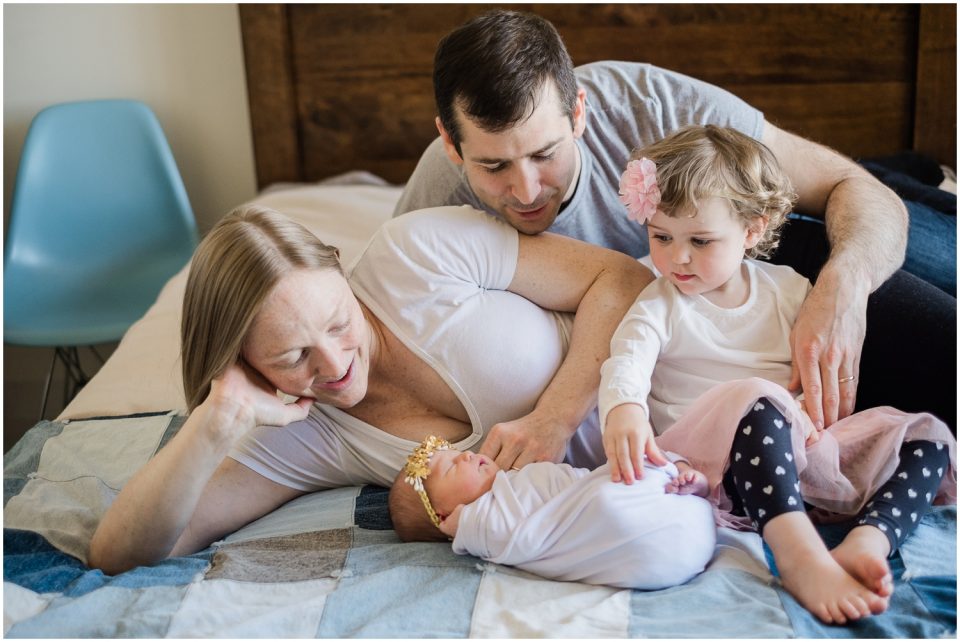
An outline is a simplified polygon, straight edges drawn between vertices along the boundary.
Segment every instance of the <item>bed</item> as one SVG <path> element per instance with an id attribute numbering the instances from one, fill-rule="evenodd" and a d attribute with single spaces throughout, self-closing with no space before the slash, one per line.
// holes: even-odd
<path id="1" fill-rule="evenodd" d="M 773 638 L 806 637 L 954 637 L 956 633 L 956 507 L 935 507 L 892 562 L 897 585 L 888 613 L 845 627 L 822 626 L 781 589 L 765 549 L 757 535 L 721 529 L 714 558 L 705 572 L 687 584 L 663 591 L 643 592 L 550 581 L 453 553 L 448 543 L 401 544 L 390 526 L 384 489 L 368 486 L 323 491 L 300 497 L 198 553 L 111 577 L 85 567 L 86 547 L 99 519 L 128 478 L 172 437 L 185 421 L 177 351 L 180 308 L 187 268 L 169 281 L 151 308 L 127 333 L 104 367 L 56 419 L 36 424 L 4 457 L 4 637 L 82 638 L 91 637 L 382 637 L 564 637 Z M 428 70 L 436 37 L 484 7 L 241 5 L 261 194 L 253 202 L 283 211 L 338 248 L 347 263 L 358 255 L 376 228 L 388 218 L 418 155 L 432 137 Z M 823 33 L 806 44 L 787 43 L 791 53 L 757 74 L 758 55 L 723 72 L 707 63 L 702 74 L 690 53 L 678 58 L 687 71 L 735 90 L 754 102 L 773 85 L 783 85 L 793 98 L 761 106 L 787 126 L 810 121 L 822 140 L 855 155 L 880 155 L 908 147 L 936 155 L 923 141 L 927 126 L 912 108 L 924 99 L 917 34 L 930 18 L 926 6 L 794 8 L 776 12 L 771 7 L 549 6 L 536 8 L 559 26 L 577 63 L 598 58 L 653 58 L 641 48 L 616 49 L 626 29 L 648 28 L 662 40 L 656 51 L 679 50 L 690 35 L 717 42 L 731 38 L 730 29 L 788 21 L 792 31 L 815 22 Z M 820 101 L 787 87 L 814 76 L 796 61 L 842 29 L 863 33 L 869 26 L 888 59 L 852 80 L 835 82 L 834 96 L 850 94 L 831 109 L 829 127 L 804 119 Z M 375 63 L 369 45 L 378 34 L 404 33 L 402 56 L 382 48 Z M 847 37 L 828 56 L 864 62 L 865 44 Z M 898 99 L 864 117 L 864 100 L 879 86 Z M 763 31 L 740 51 L 764 52 L 773 36 Z M 828 542 L 843 536 L 841 526 L 821 527 Z M 657 26 L 676 25 L 682 34 L 670 39 Z M 892 70 L 890 48 L 908 60 Z M 579 30 L 570 27 L 593 20 L 596 28 Z M 895 130 L 900 139 L 869 134 Z M 320 58 L 319 50 L 342 52 Z"/>

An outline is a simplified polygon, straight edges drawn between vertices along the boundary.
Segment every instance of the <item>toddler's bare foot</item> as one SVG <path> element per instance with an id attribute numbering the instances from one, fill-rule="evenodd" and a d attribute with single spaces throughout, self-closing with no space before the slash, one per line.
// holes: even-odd
<path id="1" fill-rule="evenodd" d="M 830 552 L 840 566 L 867 588 L 883 597 L 889 597 L 893 592 L 893 579 L 887 559 L 890 551 L 889 539 L 877 528 L 870 525 L 861 525 L 852 529 L 841 543 Z"/>
<path id="2" fill-rule="evenodd" d="M 677 467 L 681 469 L 679 475 L 668 483 L 665 488 L 665 492 L 685 495 L 693 494 L 702 497 L 707 497 L 709 489 L 707 477 L 701 472 L 688 467 L 681 468 Z"/>
<path id="3" fill-rule="evenodd" d="M 871 590 L 848 572 L 828 551 L 804 513 L 797 512 L 780 515 L 769 522 L 764 531 L 764 535 L 773 550 L 784 588 L 807 609 L 824 622 L 830 624 L 842 624 L 885 611 L 888 605 L 888 598 Z"/>

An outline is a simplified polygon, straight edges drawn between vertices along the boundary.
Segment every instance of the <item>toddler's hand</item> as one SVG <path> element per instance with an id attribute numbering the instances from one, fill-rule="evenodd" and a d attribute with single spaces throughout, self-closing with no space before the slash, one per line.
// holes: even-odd
<path id="1" fill-rule="evenodd" d="M 612 481 L 616 483 L 622 481 L 629 485 L 636 479 L 643 479 L 643 458 L 645 454 L 653 465 L 662 466 L 668 462 L 656 444 L 652 428 L 642 408 L 635 404 L 626 403 L 615 407 L 607 414 L 603 437 L 604 450 L 610 465 Z"/>
<path id="2" fill-rule="evenodd" d="M 709 492 L 709 487 L 707 478 L 703 473 L 679 462 L 678 463 L 679 475 L 665 486 L 665 492 L 670 493 L 684 495 L 692 494 L 701 497 L 707 497 Z"/>

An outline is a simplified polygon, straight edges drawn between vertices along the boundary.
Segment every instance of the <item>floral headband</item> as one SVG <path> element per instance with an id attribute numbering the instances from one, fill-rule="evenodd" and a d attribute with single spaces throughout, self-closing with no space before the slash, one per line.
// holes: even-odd
<path id="1" fill-rule="evenodd" d="M 657 184 L 656 164 L 648 158 L 644 157 L 638 160 L 631 160 L 621 176 L 619 188 L 620 200 L 626 207 L 628 211 L 628 218 L 635 221 L 639 224 L 645 224 L 654 215 L 661 200 L 661 193 Z"/>
<path id="2" fill-rule="evenodd" d="M 441 521 L 434 510 L 424 487 L 423 482 L 430 474 L 429 462 L 433 452 L 451 449 L 450 443 L 445 439 L 431 435 L 425 438 L 414 450 L 408 458 L 403 470 L 405 477 L 404 481 L 410 484 L 419 495 L 428 515 L 435 526 L 439 527 Z"/>

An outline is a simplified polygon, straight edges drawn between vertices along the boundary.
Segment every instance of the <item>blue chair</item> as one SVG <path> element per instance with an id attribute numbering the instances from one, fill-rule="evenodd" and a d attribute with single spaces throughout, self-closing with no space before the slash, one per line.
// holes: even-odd
<path id="1" fill-rule="evenodd" d="M 44 109 L 33 119 L 24 144 L 14 190 L 4 256 L 4 342 L 13 345 L 54 347 L 54 356 L 44 385 L 41 415 L 43 419 L 54 367 L 59 358 L 67 369 L 64 405 L 88 379 L 81 366 L 77 347 L 118 341 L 133 322 L 142 316 L 155 299 L 164 283 L 188 262 L 197 244 L 198 232 L 188 198 L 171 151 L 157 119 L 145 104 L 129 100 L 100 100 L 58 104 Z"/>

